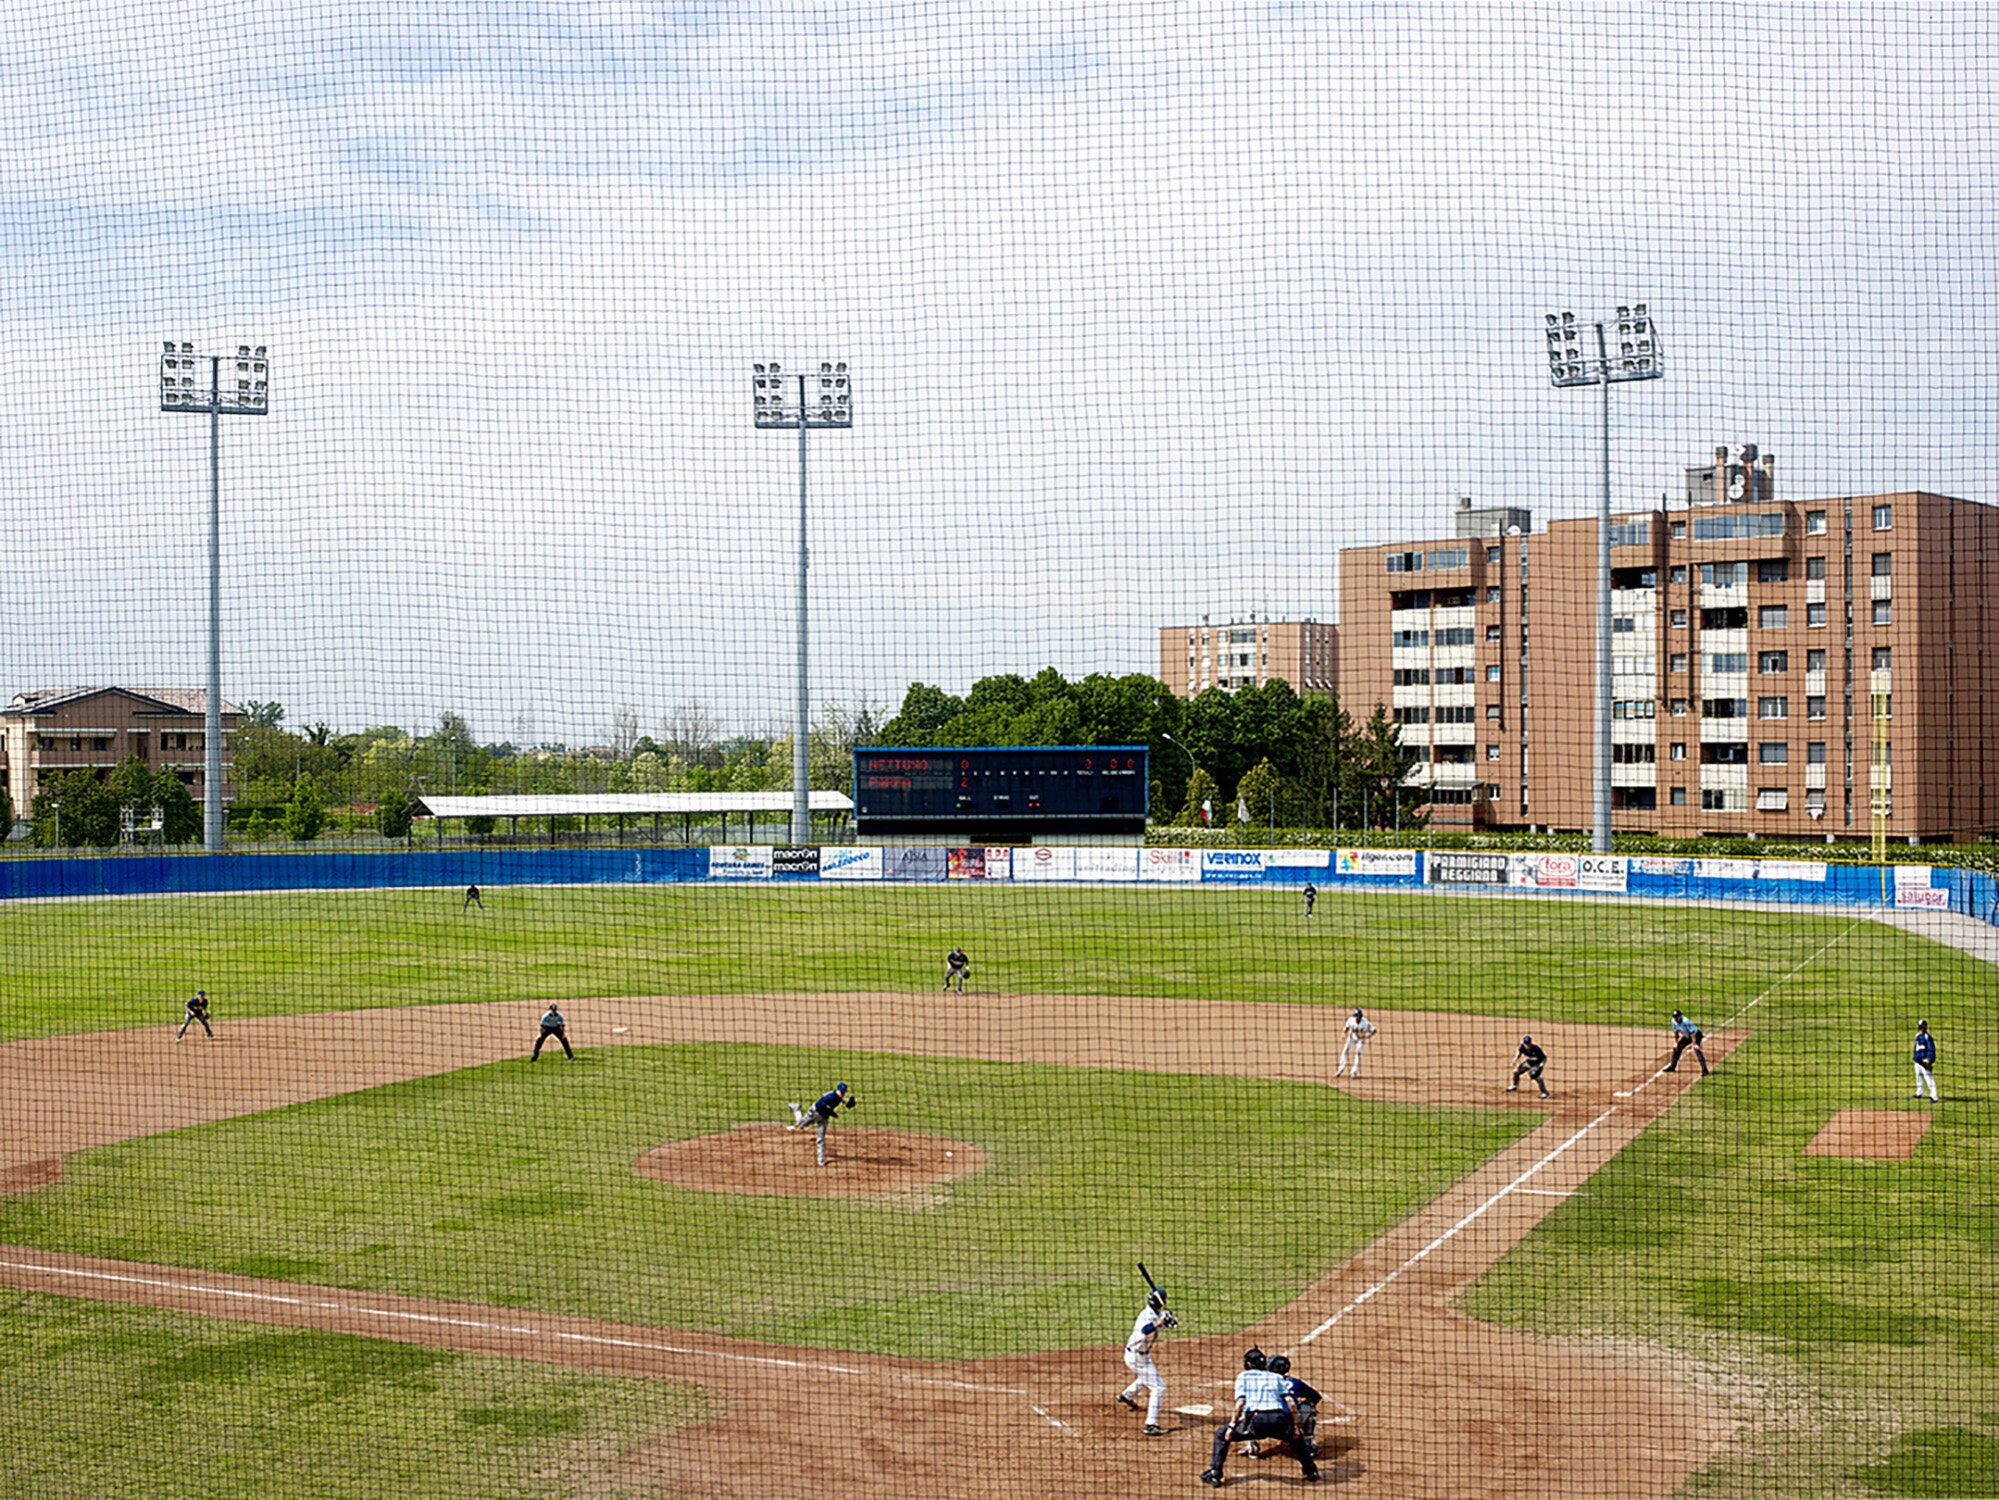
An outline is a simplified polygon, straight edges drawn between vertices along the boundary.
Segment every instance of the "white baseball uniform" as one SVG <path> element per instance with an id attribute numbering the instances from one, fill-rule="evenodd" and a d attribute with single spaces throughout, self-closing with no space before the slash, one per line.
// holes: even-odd
<path id="1" fill-rule="evenodd" d="M 1133 1401 L 1142 1389 L 1150 1390 L 1146 1419 L 1147 1426 L 1157 1426 L 1163 1402 L 1165 1384 L 1151 1354 L 1158 1333 L 1165 1326 L 1166 1312 L 1153 1310 L 1149 1302 L 1138 1314 L 1124 1350 L 1124 1362 L 1134 1377 L 1123 1393 L 1124 1400 Z"/>
<path id="2" fill-rule="evenodd" d="M 1377 1027 L 1357 1009 L 1345 1024 L 1345 1040 L 1334 1076 L 1339 1078 L 1346 1070 L 1351 1057 L 1351 1075 L 1358 1079 L 1362 1055 L 1369 1039 L 1376 1034 Z"/>

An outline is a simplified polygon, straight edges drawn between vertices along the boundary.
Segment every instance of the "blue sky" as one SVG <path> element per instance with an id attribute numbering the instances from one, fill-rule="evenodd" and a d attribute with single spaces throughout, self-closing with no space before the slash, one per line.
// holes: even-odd
<path id="1" fill-rule="evenodd" d="M 1989 8 L 1055 4 L 222 4 L 199 8 L 28 0 L 0 57 L 0 272 L 16 394 L 0 424 L 10 537 L 0 687 L 199 685 L 206 671 L 206 423 L 156 409 L 159 340 L 267 344 L 274 364 L 272 415 L 223 423 L 225 691 L 344 729 L 464 714 L 480 738 L 602 740 L 621 708 L 647 726 L 696 701 L 736 728 L 786 726 L 792 704 L 796 443 L 750 425 L 750 363 L 845 358 L 856 376 L 855 429 L 812 437 L 814 702 L 893 708 L 912 679 L 960 692 L 990 671 L 1156 671 L 1155 628 L 1205 614 L 1336 617 L 1340 547 L 1447 534 L 1456 497 L 1532 508 L 1539 523 L 1595 509 L 1598 395 L 1547 385 L 1541 315 L 1648 301 L 1662 330 L 1668 377 L 1615 395 L 1618 504 L 1654 501 L 1719 444 L 1760 443 L 1790 497 L 1923 488 L 1993 502 L 1995 27 Z"/>

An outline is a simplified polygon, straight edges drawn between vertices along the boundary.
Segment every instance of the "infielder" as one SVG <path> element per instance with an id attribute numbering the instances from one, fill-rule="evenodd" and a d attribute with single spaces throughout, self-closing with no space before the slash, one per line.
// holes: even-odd
<path id="1" fill-rule="evenodd" d="M 1531 1036 L 1524 1036 L 1517 1052 L 1511 1080 L 1505 1091 L 1512 1092 L 1517 1090 L 1520 1078 L 1524 1075 L 1531 1077 L 1538 1085 L 1541 1097 L 1545 1099 L 1551 1097 L 1543 1079 L 1543 1072 L 1547 1059 L 1545 1050 L 1533 1042 Z"/>
<path id="2" fill-rule="evenodd" d="M 1133 1375 L 1132 1382 L 1116 1397 L 1120 1403 L 1135 1412 L 1140 1410 L 1136 1398 L 1141 1391 L 1150 1390 L 1143 1433 L 1147 1436 L 1163 1435 L 1159 1420 L 1165 1389 L 1164 1381 L 1151 1355 L 1159 1332 L 1177 1327 L 1177 1319 L 1167 1306 L 1165 1291 L 1154 1286 L 1136 1319 L 1124 1350 L 1124 1363 Z"/>
<path id="3" fill-rule="evenodd" d="M 1285 1377 L 1268 1369 L 1265 1354 L 1254 1346 L 1243 1354 L 1244 1368 L 1235 1380 L 1235 1409 L 1230 1421 L 1215 1431 L 1210 1467 L 1199 1475 L 1203 1483 L 1215 1488 L 1224 1485 L 1223 1468 L 1231 1441 L 1277 1441 L 1289 1447 L 1300 1459 L 1306 1482 L 1315 1484 L 1320 1478 L 1315 1456 L 1299 1436 L 1296 1400 Z"/>
<path id="4" fill-rule="evenodd" d="M 958 994 L 962 994 L 965 980 L 969 975 L 971 968 L 971 962 L 963 947 L 959 946 L 954 948 L 947 957 L 947 971 L 942 989 L 949 992 L 955 983 Z"/>
<path id="5" fill-rule="evenodd" d="M 794 1116 L 794 1124 L 787 1129 L 794 1131 L 816 1129 L 816 1146 L 817 1164 L 823 1168 L 827 1163 L 826 1141 L 828 1128 L 835 1114 L 841 1106 L 854 1107 L 858 1101 L 850 1095 L 848 1083 L 840 1082 L 830 1091 L 818 1098 L 808 1110 L 795 1101 L 788 1105 Z"/>
<path id="6" fill-rule="evenodd" d="M 185 1002 L 185 1015 L 176 1035 L 176 1042 L 183 1040 L 190 1025 L 198 1022 L 208 1037 L 213 1041 L 213 1032 L 210 1023 L 210 1010 L 208 998 L 204 990 L 199 990 Z"/>
<path id="7" fill-rule="evenodd" d="M 574 1054 L 566 1037 L 566 1021 L 555 1002 L 551 1003 L 541 1019 L 539 1033 L 530 1057 L 531 1062 L 537 1061 L 543 1046 L 552 1037 L 560 1043 L 567 1059 L 574 1060 Z"/>
<path id="8" fill-rule="evenodd" d="M 1674 1038 L 1674 1049 L 1670 1060 L 1664 1071 L 1676 1072 L 1682 1054 L 1690 1047 L 1700 1064 L 1702 1076 L 1707 1076 L 1710 1070 L 1702 1050 L 1703 1032 L 1679 1010 L 1675 1009 L 1672 1014 L 1672 1030 Z"/>
<path id="9" fill-rule="evenodd" d="M 1936 1058 L 1936 1046 L 1926 1020 L 1919 1020 L 1912 1055 L 1917 1088 L 1912 1098 L 1922 1099 L 1926 1088 L 1930 1102 L 1939 1102 L 1939 1094 L 1933 1074 Z"/>
<path id="10" fill-rule="evenodd" d="M 1352 1065 L 1351 1076 L 1358 1079 L 1362 1054 L 1367 1043 L 1376 1033 L 1378 1029 L 1374 1023 L 1365 1017 L 1362 1009 L 1356 1008 L 1345 1025 L 1345 1039 L 1334 1076 L 1340 1078 L 1347 1068 L 1350 1056 Z"/>

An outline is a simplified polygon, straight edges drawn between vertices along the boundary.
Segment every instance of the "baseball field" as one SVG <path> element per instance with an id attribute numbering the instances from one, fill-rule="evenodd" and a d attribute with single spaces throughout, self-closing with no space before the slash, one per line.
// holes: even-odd
<path id="1" fill-rule="evenodd" d="M 1296 897 L 1255 890 L 773 886 L 493 890 L 469 913 L 454 890 L 16 904 L 0 959 L 0 1078 L 11 1124 L 0 1152 L 0 1395 L 16 1418 L 0 1459 L 0 1494 L 34 1496 L 1192 1495 L 1246 1344 L 1284 1351 L 1322 1392 L 1322 1488 L 1357 1496 L 1986 1495 L 1999 1471 L 1999 1164 L 1988 1070 L 1999 1035 L 1986 937 L 1938 916 L 1914 932 L 1854 914 L 1399 895 L 1323 895 L 1309 921 Z M 1165 1284 L 1181 1323 L 1156 1350 L 1169 1390 L 1160 1438 L 1119 1405 L 1123 1340 L 1145 1295 L 1139 1259 Z M 859 1102 L 832 1126 L 825 1169 L 788 1110 L 844 1080 Z M 1910 1100 L 1909 1040 L 1919 1017 L 1939 1036 L 1941 1104 Z M 1673 1006 L 1700 1022 L 1712 1075 L 1665 1071 Z M 1525 1034 L 1547 1047 L 1550 1100 L 1503 1088 Z M 1229 1487 L 1304 1488 L 1294 1460 L 1231 1458 Z M 1332 1076 L 1354 1006 L 1379 1023 L 1359 1080 Z M 552 1000 L 579 1055 L 526 1058 Z M 944 952 L 962 942 L 975 966 L 965 996 L 940 993 Z M 213 998 L 215 1034 L 174 1038 L 195 987 Z"/>

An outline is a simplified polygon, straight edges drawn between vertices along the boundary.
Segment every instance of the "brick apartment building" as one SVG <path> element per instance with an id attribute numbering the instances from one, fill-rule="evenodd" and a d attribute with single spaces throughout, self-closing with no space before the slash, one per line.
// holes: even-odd
<path id="1" fill-rule="evenodd" d="M 1999 827 L 1999 508 L 1918 491 L 1789 502 L 1776 498 L 1773 460 L 1747 447 L 1687 471 L 1683 505 L 1612 516 L 1612 815 L 1616 831 L 1839 839 L 1871 836 L 1878 793 L 1888 835 L 1897 839 L 1971 838 Z M 1450 537 L 1341 551 L 1341 613 L 1332 678 L 1351 712 L 1386 703 L 1420 760 L 1408 783 L 1426 789 L 1436 825 L 1587 831 L 1593 820 L 1598 526 L 1595 517 L 1557 522 L 1535 534 L 1526 510 L 1474 508 L 1462 501 Z M 1161 631 L 1162 662 L 1177 655 L 1185 683 L 1186 630 Z"/>
<path id="2" fill-rule="evenodd" d="M 1205 615 L 1198 624 L 1163 628 L 1159 632 L 1159 678 L 1173 693 L 1186 698 L 1213 686 L 1227 691 L 1281 679 L 1298 692 L 1337 692 L 1338 639 L 1336 626 L 1310 619 L 1288 623 L 1251 617 L 1213 626 Z"/>
<path id="3" fill-rule="evenodd" d="M 0 713 L 0 766 L 18 818 L 30 816 L 35 794 L 71 771 L 86 767 L 104 778 L 135 755 L 153 771 L 172 768 L 198 805 L 206 805 L 206 691 L 101 687 L 17 694 Z M 226 702 L 222 705 L 224 802 L 233 801 L 233 734 L 240 720 L 240 709 Z"/>

